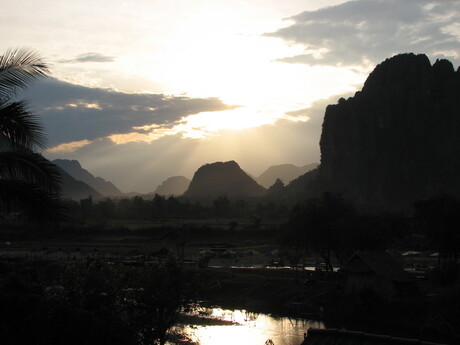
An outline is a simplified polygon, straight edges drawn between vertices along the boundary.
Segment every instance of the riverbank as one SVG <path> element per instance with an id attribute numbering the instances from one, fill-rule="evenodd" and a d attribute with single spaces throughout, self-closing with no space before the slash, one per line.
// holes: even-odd
<path id="1" fill-rule="evenodd" d="M 456 286 L 433 286 L 429 280 L 417 281 L 419 290 L 414 295 L 390 299 L 383 298 L 371 290 L 364 290 L 351 295 L 344 294 L 338 283 L 337 274 L 318 275 L 315 280 L 305 280 L 306 272 L 297 272 L 292 269 L 212 269 L 208 269 L 198 271 L 199 279 L 209 283 L 202 297 L 207 305 L 233 309 L 243 309 L 254 312 L 268 313 L 273 315 L 311 319 L 324 322 L 325 327 L 351 330 L 444 343 L 449 343 L 453 335 L 446 331 L 449 327 L 456 327 L 457 323 L 452 324 L 452 320 L 459 320 L 460 288 Z"/>
<path id="2" fill-rule="evenodd" d="M 387 300 L 370 291 L 363 291 L 350 295 L 345 295 L 338 284 L 337 274 L 317 274 L 313 276 L 307 270 L 298 271 L 288 268 L 257 268 L 215 267 L 201 268 L 196 265 L 185 269 L 187 275 L 193 282 L 193 291 L 190 297 L 199 302 L 201 306 L 216 307 L 232 310 L 245 310 L 249 312 L 321 321 L 328 328 L 343 328 L 356 331 L 427 340 L 435 342 L 448 343 L 448 339 L 438 333 L 440 315 L 447 315 L 449 320 L 459 320 L 460 290 L 456 285 L 435 289 L 436 295 L 417 294 L 402 299 Z M 48 285 L 60 291 L 61 280 L 67 276 L 75 277 L 65 283 L 73 286 L 73 280 L 86 276 L 88 287 L 100 289 L 100 297 L 106 293 L 99 285 L 107 283 L 98 281 L 104 277 L 123 286 L 123 280 L 131 275 L 130 264 L 93 259 L 77 261 L 43 260 L 30 259 L 4 260 L 0 266 L 4 282 L 14 282 L 19 278 L 21 282 L 27 276 L 26 285 L 18 285 L 25 291 L 39 287 L 47 294 Z M 21 299 L 29 295 L 29 291 L 24 295 L 13 286 L 8 293 L 16 296 L 13 300 Z M 133 272 L 149 267 L 149 263 L 135 263 Z M 95 269 L 105 275 L 98 274 L 97 279 L 90 278 Z M 109 284 L 104 289 L 112 289 Z"/>
<path id="3" fill-rule="evenodd" d="M 314 317 L 319 318 L 321 314 L 320 305 L 322 293 L 333 289 L 335 284 L 333 276 L 306 283 L 308 271 L 297 271 L 290 268 L 208 268 L 197 271 L 199 281 L 204 282 L 201 298 L 209 303 L 233 309 L 243 309 L 286 316 L 303 317 Z"/>
<path id="4" fill-rule="evenodd" d="M 210 306 L 218 306 L 229 309 L 240 309 L 281 316 L 300 317 L 324 321 L 326 327 L 343 328 L 360 331 L 443 342 L 437 333 L 439 315 L 455 326 L 460 318 L 460 289 L 457 285 L 434 286 L 428 278 L 418 279 L 417 284 L 422 287 L 419 292 L 398 300 L 385 300 L 370 291 L 362 291 L 353 295 L 343 295 L 336 274 L 315 273 L 302 269 L 297 270 L 286 267 L 281 263 L 283 248 L 279 243 L 277 229 L 258 231 L 215 229 L 200 226 L 196 228 L 161 228 L 138 230 L 121 229 L 117 230 L 91 230 L 45 234 L 2 233 L 3 240 L 0 244 L 0 256 L 7 261 L 20 260 L 45 263 L 51 267 L 58 265 L 85 265 L 90 262 L 99 261 L 110 266 L 125 265 L 141 266 L 164 262 L 167 257 L 184 258 L 184 269 L 195 276 L 197 288 L 195 298 Z M 212 254 L 208 267 L 199 264 L 202 256 Z M 314 265 L 316 258 L 312 257 L 304 261 L 308 265 Z"/>

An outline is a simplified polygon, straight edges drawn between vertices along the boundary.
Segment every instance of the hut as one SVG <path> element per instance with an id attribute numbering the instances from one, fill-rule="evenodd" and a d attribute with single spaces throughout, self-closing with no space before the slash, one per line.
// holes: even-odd
<path id="1" fill-rule="evenodd" d="M 367 289 L 371 289 L 376 293 L 386 298 L 392 298 L 414 293 L 415 287 L 415 278 L 409 273 L 405 271 L 401 265 L 386 252 L 382 251 L 376 251 L 372 252 L 366 251 L 357 251 L 350 257 L 342 267 L 340 271 L 342 276 L 343 287 L 346 294 L 350 294 Z"/>

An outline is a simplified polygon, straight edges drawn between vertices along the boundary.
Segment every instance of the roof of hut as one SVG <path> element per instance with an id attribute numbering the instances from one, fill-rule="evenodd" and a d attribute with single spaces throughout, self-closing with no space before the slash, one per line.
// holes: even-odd
<path id="1" fill-rule="evenodd" d="M 414 277 L 404 270 L 402 266 L 385 251 L 357 251 L 352 255 L 342 267 L 340 271 L 347 273 L 372 273 L 395 281 L 402 282 L 413 281 Z"/>

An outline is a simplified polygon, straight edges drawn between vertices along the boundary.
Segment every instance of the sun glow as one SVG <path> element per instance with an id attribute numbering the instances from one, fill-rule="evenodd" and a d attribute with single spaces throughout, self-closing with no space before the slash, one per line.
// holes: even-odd
<path id="1" fill-rule="evenodd" d="M 273 114 L 262 114 L 253 109 L 243 107 L 238 109 L 216 112 L 204 112 L 194 115 L 189 116 L 186 118 L 182 127 L 184 130 L 191 129 L 196 129 L 198 128 L 206 132 L 211 132 L 209 133 L 217 132 L 221 130 L 238 130 L 256 127 L 267 124 L 272 124 L 276 121 L 277 116 Z"/>
<path id="2" fill-rule="evenodd" d="M 307 121 L 309 117 L 301 116 L 297 117 L 289 116 L 282 116 L 275 114 L 264 114 L 258 113 L 254 109 L 240 108 L 232 110 L 211 112 L 204 112 L 186 117 L 178 124 L 170 128 L 163 128 L 157 124 L 133 127 L 133 132 L 121 134 L 113 134 L 108 138 L 116 144 L 124 144 L 130 142 L 151 142 L 159 139 L 165 136 L 180 134 L 183 138 L 202 139 L 209 137 L 218 136 L 220 131 L 234 131 L 258 127 L 263 125 L 274 124 L 278 119 L 282 117 L 294 122 L 303 121 Z M 135 130 L 147 131 L 147 133 L 140 133 Z"/>
<path id="3" fill-rule="evenodd" d="M 240 106 L 232 110 L 206 113 L 189 116 L 175 129 L 184 133 L 184 137 L 199 138 L 215 135 L 218 130 L 239 130 L 272 124 L 281 118 L 297 121 L 300 119 L 284 116 L 288 112 L 309 107 L 313 101 L 352 90 L 362 79 L 361 73 L 338 67 L 311 66 L 278 62 L 281 57 L 298 55 L 304 53 L 305 46 L 289 44 L 279 39 L 264 36 L 263 34 L 287 25 L 287 21 L 281 21 L 282 17 L 259 13 L 260 8 L 247 3 L 244 13 L 237 4 L 218 1 L 202 6 L 186 3 L 172 30 L 162 31 L 161 35 L 143 36 L 143 44 L 154 49 L 155 55 L 144 49 L 135 49 L 121 57 L 117 63 L 123 63 L 123 71 L 127 66 L 130 73 L 155 81 L 159 91 L 169 94 L 184 94 L 191 97 L 218 97 L 228 104 Z M 157 30 L 150 17 L 146 26 L 151 30 Z M 164 11 L 170 11 L 169 5 L 165 5 Z M 137 61 L 134 65 L 127 61 Z"/>
<path id="4" fill-rule="evenodd" d="M 164 137 L 177 135 L 184 138 L 201 139 L 223 135 L 224 131 L 239 131 L 274 124 L 280 120 L 295 122 L 307 122 L 309 117 L 288 115 L 296 111 L 310 107 L 314 101 L 353 90 L 364 79 L 362 71 L 330 66 L 311 66 L 281 62 L 280 58 L 305 54 L 305 47 L 264 35 L 290 24 L 284 19 L 310 6 L 323 7 L 323 1 L 313 1 L 308 4 L 301 3 L 288 5 L 262 6 L 256 2 L 235 2 L 220 0 L 210 2 L 198 0 L 193 2 L 181 1 L 179 7 L 177 1 L 150 2 L 142 0 L 142 10 L 123 1 L 113 1 L 112 16 L 104 16 L 110 31 L 104 31 L 104 35 L 89 35 L 84 47 L 79 39 L 70 50 L 60 49 L 55 52 L 56 62 L 54 73 L 57 78 L 71 81 L 85 86 L 107 88 L 128 93 L 146 92 L 156 94 L 204 98 L 215 97 L 234 108 L 226 111 L 204 112 L 183 117 L 180 121 L 134 127 L 124 133 L 113 133 L 106 137 L 116 144 L 125 144 L 131 142 L 151 142 Z M 85 52 L 98 52 L 104 61 L 85 63 L 65 63 L 81 56 Z M 95 101 L 69 103 L 64 107 L 83 108 L 98 110 L 104 106 Z M 70 152 L 87 145 L 89 140 L 76 143 L 68 143 L 49 150 Z M 85 1 L 86 5 L 74 6 L 80 13 L 84 13 L 86 8 L 93 8 L 92 2 Z M 93 17 L 82 16 L 88 28 L 101 23 L 92 21 Z M 324 50 L 308 51 L 313 54 L 324 54 Z M 152 107 L 145 111 L 162 111 Z M 66 42 L 69 37 L 57 37 Z"/>
<path id="5" fill-rule="evenodd" d="M 125 144 L 131 142 L 145 142 L 149 143 L 153 141 L 157 140 L 163 137 L 171 135 L 175 135 L 181 132 L 178 126 L 171 128 L 160 128 L 155 125 L 150 126 L 141 126 L 142 129 L 148 128 L 151 132 L 145 133 L 134 132 L 119 134 L 113 134 L 108 137 L 113 143 L 118 144 Z M 139 128 L 138 126 L 133 129 Z"/>

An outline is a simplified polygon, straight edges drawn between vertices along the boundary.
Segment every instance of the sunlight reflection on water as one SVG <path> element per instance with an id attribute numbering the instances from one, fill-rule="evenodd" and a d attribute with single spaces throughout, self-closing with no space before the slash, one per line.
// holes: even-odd
<path id="1" fill-rule="evenodd" d="M 238 323 L 238 325 L 218 325 L 189 327 L 187 330 L 193 340 L 198 342 L 202 345 L 264 345 L 266 340 L 271 339 L 275 345 L 300 345 L 303 340 L 303 335 L 310 327 L 317 328 L 324 328 L 324 324 L 318 321 L 280 317 L 274 317 L 269 315 L 252 313 L 241 310 L 223 310 L 219 308 L 215 308 L 211 310 L 211 316 L 228 321 L 232 321 Z"/>

